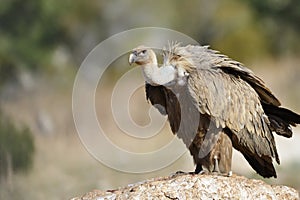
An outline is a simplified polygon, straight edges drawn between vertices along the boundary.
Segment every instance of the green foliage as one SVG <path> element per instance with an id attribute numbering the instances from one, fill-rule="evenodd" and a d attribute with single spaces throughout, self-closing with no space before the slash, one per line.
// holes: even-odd
<path id="1" fill-rule="evenodd" d="M 246 0 L 247 4 L 254 10 L 257 19 L 260 23 L 267 36 L 267 38 L 270 42 L 270 50 L 277 55 L 280 55 L 290 51 L 299 51 L 300 49 L 299 47 L 300 43 L 299 39 L 300 29 L 300 0 L 289 0 L 285 1 L 277 0 L 278 1 L 270 0 L 263 0 L 265 1 L 257 0 Z"/>
<path id="2" fill-rule="evenodd" d="M 259 0 L 246 0 L 248 1 L 250 6 L 254 8 L 258 15 L 269 18 L 272 20 L 277 21 L 275 22 L 279 25 L 286 25 L 291 27 L 294 29 L 298 29 L 300 32 L 300 23 L 299 25 L 300 17 L 300 1 L 296 0 L 281 1 L 279 0 L 276 1 L 272 0 L 267 0 L 263 1 Z"/>
<path id="3" fill-rule="evenodd" d="M 46 71 L 53 68 L 53 54 L 58 47 L 63 47 L 69 56 L 70 63 L 74 62 L 79 65 L 83 58 L 98 42 L 114 33 L 135 27 L 152 26 L 167 27 L 184 33 L 194 38 L 201 44 L 210 44 L 214 47 L 235 58 L 242 61 L 252 58 L 267 56 L 265 52 L 273 52 L 277 57 L 288 51 L 300 50 L 299 34 L 300 30 L 300 0 L 279 1 L 267 0 L 263 1 L 259 0 L 224 0 L 209 1 L 203 0 L 179 1 L 166 0 L 158 4 L 151 2 L 141 2 L 134 0 L 124 2 L 104 1 L 91 1 L 69 0 L 64 1 L 54 0 L 2 0 L 0 9 L 0 83 L 15 77 L 19 68 L 34 70 Z"/>
<path id="4" fill-rule="evenodd" d="M 221 3 L 216 11 L 214 19 L 214 23 L 216 27 L 217 32 L 216 36 L 210 43 L 213 48 L 217 49 L 226 54 L 232 58 L 243 62 L 251 60 L 260 59 L 267 56 L 269 42 L 266 39 L 264 30 L 260 29 L 259 22 L 257 22 L 253 16 L 252 10 L 247 6 L 239 1 L 227 1 Z"/>
<path id="5" fill-rule="evenodd" d="M 66 47 L 69 50 L 74 49 L 78 43 L 78 34 L 85 30 L 83 27 L 97 15 L 98 9 L 95 3 L 83 1 L 69 0 L 64 1 L 54 0 L 29 0 L 25 1 L 19 0 L 2 0 L 0 8 L 0 73 L 0 79 L 2 82 L 16 75 L 19 68 L 23 68 L 31 70 L 46 71 L 54 67 L 52 61 L 54 51 L 60 46 Z"/>
<path id="6" fill-rule="evenodd" d="M 19 129 L 14 126 L 11 121 L 10 121 L 2 116 L 0 118 L 0 177 L 6 176 L 7 170 L 11 170 L 15 172 L 20 171 L 26 171 L 31 167 L 33 159 L 34 151 L 34 145 L 33 136 L 28 128 Z M 12 169 L 8 169 L 9 166 Z"/>
<path id="7" fill-rule="evenodd" d="M 42 64 L 46 64 L 48 60 L 47 58 L 55 46 L 65 40 L 65 34 L 61 26 L 60 22 L 56 20 L 57 14 L 59 14 L 59 10 L 55 12 L 43 1 L 33 1 L 11 0 L 5 0 L 1 2 L 0 15 L 0 28 L 1 26 L 0 37 L 1 44 L 0 51 L 1 65 L 5 68 L 8 63 L 12 67 L 23 66 L 29 68 L 35 69 Z M 6 58 L 6 63 L 1 59 Z"/>

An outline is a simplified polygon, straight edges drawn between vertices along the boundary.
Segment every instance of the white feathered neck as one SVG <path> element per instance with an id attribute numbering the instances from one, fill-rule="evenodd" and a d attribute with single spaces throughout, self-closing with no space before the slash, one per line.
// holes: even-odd
<path id="1" fill-rule="evenodd" d="M 155 54 L 153 50 L 150 50 L 152 55 L 151 56 L 151 61 L 143 65 L 142 68 L 143 75 L 146 81 L 147 82 L 152 85 L 164 85 L 172 81 L 176 78 L 176 75 L 177 71 L 174 66 L 170 65 L 162 65 L 160 68 L 158 65 L 157 59 Z"/>

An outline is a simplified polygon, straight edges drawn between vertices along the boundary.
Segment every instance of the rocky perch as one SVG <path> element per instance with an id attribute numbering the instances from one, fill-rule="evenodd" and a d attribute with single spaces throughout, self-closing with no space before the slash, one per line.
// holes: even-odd
<path id="1" fill-rule="evenodd" d="M 80 197 L 73 198 L 72 200 L 98 200 L 131 199 L 184 199 L 281 199 L 285 199 L 289 200 L 294 199 L 299 199 L 299 193 L 294 189 L 286 186 L 274 185 L 269 185 L 260 180 L 246 178 L 242 176 L 234 175 L 232 177 L 228 177 L 216 175 L 192 175 L 181 174 L 168 177 L 156 178 L 133 184 L 118 189 L 105 191 L 95 190 Z"/>

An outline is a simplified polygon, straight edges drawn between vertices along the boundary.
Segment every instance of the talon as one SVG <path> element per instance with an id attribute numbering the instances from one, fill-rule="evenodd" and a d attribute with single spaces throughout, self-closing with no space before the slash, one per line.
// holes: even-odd
<path id="1" fill-rule="evenodd" d="M 192 173 L 190 172 L 176 171 L 178 172 L 173 173 L 169 176 L 174 177 L 181 175 L 186 175 Z"/>
<path id="2" fill-rule="evenodd" d="M 209 171 L 205 170 L 203 170 L 198 173 L 201 175 L 205 175 L 209 174 Z"/>

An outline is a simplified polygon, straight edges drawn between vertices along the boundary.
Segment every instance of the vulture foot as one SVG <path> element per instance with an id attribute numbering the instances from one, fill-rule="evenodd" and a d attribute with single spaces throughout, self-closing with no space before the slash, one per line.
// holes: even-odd
<path id="1" fill-rule="evenodd" d="M 198 174 L 203 171 L 202 165 L 201 164 L 197 164 L 196 168 L 194 172 L 194 174 Z"/>

